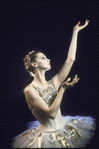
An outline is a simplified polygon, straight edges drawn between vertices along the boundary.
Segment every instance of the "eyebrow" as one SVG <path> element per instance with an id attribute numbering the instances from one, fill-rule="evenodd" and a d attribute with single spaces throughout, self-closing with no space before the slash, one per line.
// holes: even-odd
<path id="1" fill-rule="evenodd" d="M 47 56 L 43 55 L 41 56 L 39 57 L 41 58 L 43 56 L 45 57 Z"/>

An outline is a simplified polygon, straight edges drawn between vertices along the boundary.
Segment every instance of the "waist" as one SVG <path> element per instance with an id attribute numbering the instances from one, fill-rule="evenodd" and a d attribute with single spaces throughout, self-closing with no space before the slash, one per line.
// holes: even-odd
<path id="1" fill-rule="evenodd" d="M 42 124 L 43 123 L 41 123 L 38 128 L 40 132 L 46 132 L 55 131 L 60 129 L 63 128 L 66 123 L 66 120 L 61 116 L 62 117 L 57 117 L 54 119 L 47 118 L 49 119 L 45 120 L 47 121 Z"/>

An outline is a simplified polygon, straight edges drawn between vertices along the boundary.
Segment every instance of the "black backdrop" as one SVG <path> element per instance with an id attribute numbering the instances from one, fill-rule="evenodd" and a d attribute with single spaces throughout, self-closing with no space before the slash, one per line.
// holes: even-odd
<path id="1" fill-rule="evenodd" d="M 81 115 L 97 117 L 97 105 L 95 93 L 96 89 L 96 31 L 96 25 L 97 5 L 96 1 L 86 1 L 52 0 L 23 0 L 19 1 L 11 0 L 1 0 L 0 4 L 1 16 L 0 14 L 1 30 L 0 34 L 1 36 L 1 70 L 2 78 L 1 76 L 2 87 L 1 94 L 2 92 L 1 101 L 1 121 L 2 135 L 1 148 L 10 148 L 10 143 L 12 142 L 12 138 L 20 133 L 26 129 L 26 123 L 31 121 L 35 119 L 29 110 L 24 98 L 23 91 L 24 87 L 32 81 L 32 79 L 29 75 L 24 68 L 23 58 L 29 51 L 37 49 L 47 55 L 47 57 L 51 59 L 51 64 L 52 68 L 46 75 L 47 80 L 51 79 L 60 69 L 66 58 L 70 43 L 72 35 L 73 28 L 79 20 L 83 25 L 86 19 L 90 20 L 89 24 L 86 28 L 79 32 L 78 38 L 77 53 L 76 60 L 74 64 L 68 77 L 73 77 L 76 73 L 80 78 L 79 83 L 65 93 L 62 103 L 61 108 L 63 115 Z M 97 146 L 96 134 L 91 144 L 92 145 Z"/>

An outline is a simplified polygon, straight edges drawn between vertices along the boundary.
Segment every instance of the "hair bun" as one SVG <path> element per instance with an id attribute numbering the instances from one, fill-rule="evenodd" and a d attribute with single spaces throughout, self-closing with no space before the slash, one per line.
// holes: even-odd
<path id="1" fill-rule="evenodd" d="M 29 65 L 31 64 L 31 59 L 29 55 L 26 55 L 24 59 L 23 58 L 24 64 L 27 70 L 29 69 Z"/>
<path id="2" fill-rule="evenodd" d="M 32 76 L 34 76 L 33 72 L 34 70 L 33 69 L 32 62 L 35 62 L 35 60 L 37 56 L 36 57 L 37 53 L 38 53 L 40 52 L 35 52 L 33 49 L 30 53 L 29 51 L 28 53 L 23 60 L 24 61 L 24 65 L 26 69 L 30 74 Z"/>

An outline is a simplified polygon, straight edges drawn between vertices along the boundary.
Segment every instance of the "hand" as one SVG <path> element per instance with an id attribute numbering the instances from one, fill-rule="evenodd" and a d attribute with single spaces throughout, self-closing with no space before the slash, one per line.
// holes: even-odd
<path id="1" fill-rule="evenodd" d="M 80 23 L 80 20 L 74 28 L 74 31 L 79 31 L 86 27 L 88 25 L 89 21 L 89 20 L 86 19 L 85 24 L 80 26 L 79 27 Z"/>
<path id="2" fill-rule="evenodd" d="M 74 77 L 72 82 L 69 83 L 69 80 L 70 82 L 71 78 L 69 78 L 63 83 L 61 87 L 65 89 L 67 89 L 74 86 L 74 84 L 75 84 L 79 81 L 80 77 L 79 79 L 76 74 L 75 77 Z"/>

